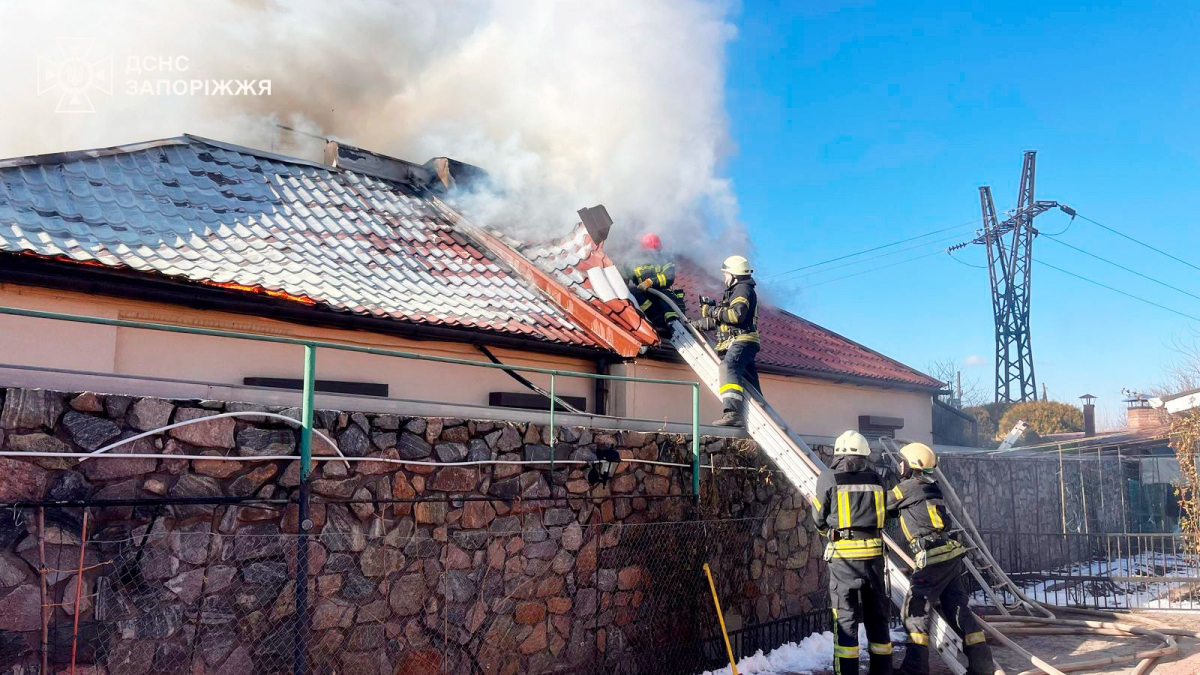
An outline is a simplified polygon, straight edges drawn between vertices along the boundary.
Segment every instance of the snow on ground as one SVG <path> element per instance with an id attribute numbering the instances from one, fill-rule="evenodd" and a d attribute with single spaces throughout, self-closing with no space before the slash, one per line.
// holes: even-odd
<path id="1" fill-rule="evenodd" d="M 753 655 L 742 658 L 737 664 L 739 675 L 806 675 L 816 672 L 831 671 L 834 637 L 832 632 L 827 631 L 822 633 L 815 633 L 805 638 L 798 643 L 789 642 L 765 654 L 760 649 Z M 860 625 L 859 637 L 860 657 L 864 663 L 868 657 L 867 647 L 868 643 L 865 632 Z M 891 636 L 893 643 L 900 645 L 906 637 L 903 631 L 893 631 Z M 704 675 L 732 675 L 730 667 L 726 667 L 713 671 L 705 671 Z"/>
<path id="2" fill-rule="evenodd" d="M 1102 559 L 1060 567 L 1053 570 L 1033 573 L 1035 577 L 1040 574 L 1056 577 L 1051 579 L 1021 580 L 1016 574 L 1018 586 L 1034 599 L 1055 604 L 1073 604 L 1132 609 L 1200 609 L 1200 599 L 1196 598 L 1196 589 L 1200 587 L 1200 573 L 1194 556 L 1148 552 L 1135 556 L 1108 560 Z M 1110 577 L 1178 577 L 1179 581 L 1113 581 Z M 992 604 L 980 591 L 972 597 L 972 605 L 984 606 Z"/>

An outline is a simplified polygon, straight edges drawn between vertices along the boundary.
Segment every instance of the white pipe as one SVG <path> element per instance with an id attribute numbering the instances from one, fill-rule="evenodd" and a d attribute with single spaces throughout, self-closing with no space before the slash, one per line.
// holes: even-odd
<path id="1" fill-rule="evenodd" d="M 293 418 L 275 413 L 263 412 L 248 412 L 230 412 L 207 416 L 183 422 L 179 422 L 141 433 L 100 448 L 83 457 L 80 461 L 84 461 L 90 457 L 104 453 L 111 449 L 130 443 L 139 439 L 157 435 L 168 430 L 216 419 L 225 418 L 255 416 L 268 417 L 299 425 L 302 423 Z M 320 431 L 314 428 L 313 432 L 331 446 L 345 460 L 345 456 L 332 440 Z"/>
<path id="2" fill-rule="evenodd" d="M 0 451 L 0 457 L 34 457 L 96 459 L 112 458 L 117 459 L 143 459 L 147 458 L 164 459 L 243 462 L 262 461 L 299 460 L 299 456 L 286 455 L 256 456 L 185 455 L 177 454 L 152 453 L 130 454 L 108 453 L 102 456 L 97 456 L 93 453 L 75 453 Z M 483 460 L 456 462 L 438 462 L 376 457 L 347 457 L 313 456 L 311 461 L 374 462 L 394 464 L 440 467 L 456 466 L 509 465 L 545 465 L 550 464 L 549 460 Z M 673 467 L 691 468 L 691 464 L 661 462 L 651 460 L 630 459 L 619 461 L 634 464 L 649 464 Z M 719 470 L 758 470 L 754 467 L 719 467 L 710 465 L 700 465 L 700 469 Z M 571 465 L 587 465 L 593 462 L 582 460 L 556 460 L 554 464 Z"/>

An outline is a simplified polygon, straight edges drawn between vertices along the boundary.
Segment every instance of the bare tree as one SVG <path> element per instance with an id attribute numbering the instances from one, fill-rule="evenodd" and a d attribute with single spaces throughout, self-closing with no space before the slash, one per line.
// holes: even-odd
<path id="1" fill-rule="evenodd" d="M 979 378 L 961 377 L 961 393 L 958 388 L 961 369 L 956 359 L 944 359 L 929 362 L 924 370 L 933 377 L 944 383 L 949 393 L 938 395 L 938 400 L 946 404 L 961 408 L 969 407 L 983 404 L 988 400 Z"/>

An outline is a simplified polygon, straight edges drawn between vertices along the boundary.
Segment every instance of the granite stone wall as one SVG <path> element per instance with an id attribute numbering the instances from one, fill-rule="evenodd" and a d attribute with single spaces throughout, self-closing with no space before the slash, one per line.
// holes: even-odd
<path id="1" fill-rule="evenodd" d="M 752 441 L 704 438 L 705 460 L 725 469 L 703 471 L 700 506 L 693 505 L 690 469 L 667 464 L 690 462 L 690 438 L 679 435 L 555 427 L 487 421 L 318 410 L 315 426 L 333 442 L 316 441 L 308 529 L 302 528 L 298 512 L 300 462 L 269 458 L 297 454 L 297 426 L 263 413 L 299 418 L 299 410 L 217 401 L 182 401 L 97 394 L 0 389 L 0 448 L 20 455 L 0 458 L 0 533 L 0 672 L 39 673 L 44 655 L 53 673 L 69 667 L 72 650 L 83 672 L 291 673 L 299 656 L 316 672 L 396 673 L 692 672 L 716 622 L 701 565 L 711 564 L 731 629 L 803 613 L 826 603 L 818 542 L 802 499 L 762 461 Z M 133 440 L 112 453 L 166 456 L 76 459 L 56 455 L 91 451 L 164 425 L 241 412 Z M 592 485 L 585 466 L 563 462 L 592 461 L 603 448 L 614 448 L 624 460 L 608 485 Z M 375 457 L 419 463 L 323 461 L 339 452 L 351 458 Z"/>

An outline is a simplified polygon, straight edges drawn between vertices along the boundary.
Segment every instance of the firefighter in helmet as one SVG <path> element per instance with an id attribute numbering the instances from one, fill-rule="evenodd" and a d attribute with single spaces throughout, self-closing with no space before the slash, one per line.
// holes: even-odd
<path id="1" fill-rule="evenodd" d="M 662 252 L 661 238 L 654 234 L 647 234 L 642 238 L 639 259 L 626 275 L 628 284 L 635 303 L 654 327 L 659 336 L 668 340 L 672 333 L 671 322 L 680 318 L 679 314 L 660 299 L 646 291 L 653 288 L 671 297 L 680 310 L 684 310 L 684 295 L 682 290 L 674 288 L 676 270 L 674 263 L 666 259 Z"/>
<path id="2" fill-rule="evenodd" d="M 746 257 L 736 255 L 726 258 L 721 269 L 726 286 L 721 301 L 701 296 L 701 318 L 693 321 L 692 325 L 701 330 L 715 330 L 717 334 L 716 352 L 721 359 L 720 394 L 724 409 L 724 416 L 713 423 L 717 426 L 745 426 L 745 412 L 748 396 L 761 392 L 755 360 L 760 348 L 759 335 L 757 329 L 758 303 L 752 269 Z"/>
<path id="3" fill-rule="evenodd" d="M 926 675 L 929 671 L 929 615 L 932 606 L 940 605 L 943 617 L 962 638 L 970 675 L 994 675 L 996 668 L 985 635 L 968 605 L 968 596 L 961 579 L 964 569 L 961 557 L 967 549 L 946 531 L 949 520 L 940 489 L 933 474 L 938 459 L 932 449 L 921 443 L 909 443 L 902 448 L 901 481 L 887 494 L 887 511 L 900 518 L 901 528 L 915 555 L 916 568 L 912 575 L 909 593 L 903 602 L 902 617 L 910 638 L 900 670 L 907 675 Z"/>
<path id="4" fill-rule="evenodd" d="M 848 430 L 839 436 L 834 443 L 834 457 L 829 470 L 820 475 L 813 498 L 814 514 L 817 530 L 829 540 L 823 557 L 828 562 L 830 594 L 835 627 L 834 666 L 837 675 L 857 675 L 859 655 L 858 623 L 864 624 L 869 643 L 869 674 L 887 675 L 892 672 L 890 636 L 882 534 L 885 524 L 885 489 L 881 479 L 871 466 L 869 443 L 858 431 Z"/>

